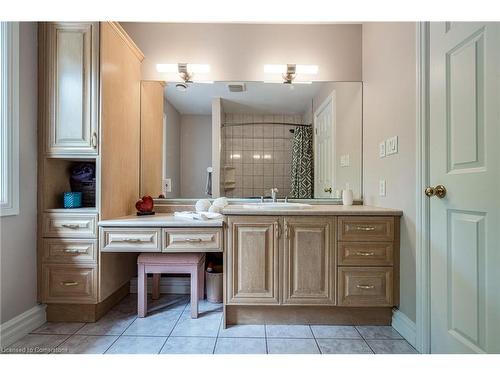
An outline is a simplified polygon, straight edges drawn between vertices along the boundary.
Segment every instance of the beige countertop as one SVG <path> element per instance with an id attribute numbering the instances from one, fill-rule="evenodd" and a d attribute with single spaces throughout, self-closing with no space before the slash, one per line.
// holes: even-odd
<path id="1" fill-rule="evenodd" d="M 267 209 L 263 208 L 253 209 L 245 208 L 244 205 L 229 205 L 221 212 L 225 215 L 299 215 L 303 216 L 312 215 L 365 215 L 375 215 L 402 216 L 402 211 L 400 210 L 370 206 L 360 205 L 345 206 L 341 205 L 313 205 L 300 209 Z"/>
<path id="2" fill-rule="evenodd" d="M 134 215 L 99 221 L 98 225 L 105 227 L 223 227 L 223 219 L 198 220 L 182 218 L 177 217 L 172 214 L 161 214 L 157 214 L 149 216 L 138 216 Z"/>

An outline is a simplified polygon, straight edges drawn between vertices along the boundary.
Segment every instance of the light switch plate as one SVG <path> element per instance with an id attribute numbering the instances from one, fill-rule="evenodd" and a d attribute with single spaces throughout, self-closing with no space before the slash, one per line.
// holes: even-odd
<path id="1" fill-rule="evenodd" d="M 379 143 L 379 158 L 384 158 L 386 155 L 386 144 L 384 140 L 383 142 Z"/>
<path id="2" fill-rule="evenodd" d="M 398 137 L 396 136 L 389 138 L 386 141 L 386 155 L 389 155 L 394 154 L 398 152 Z"/>
<path id="3" fill-rule="evenodd" d="M 349 160 L 349 154 L 343 154 L 345 155 L 341 155 L 340 160 L 340 166 L 343 167 L 348 167 L 350 163 Z"/>
<path id="4" fill-rule="evenodd" d="M 163 188 L 164 192 L 170 192 L 172 191 L 171 182 L 171 178 L 165 178 L 167 179 L 163 179 Z"/>
<path id="5" fill-rule="evenodd" d="M 386 181 L 384 180 L 380 180 L 379 183 L 379 196 L 384 197 L 386 196 Z"/>

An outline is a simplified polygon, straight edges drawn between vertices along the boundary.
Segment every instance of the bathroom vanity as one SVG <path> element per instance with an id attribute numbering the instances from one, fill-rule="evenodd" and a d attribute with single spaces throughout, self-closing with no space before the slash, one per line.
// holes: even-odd
<path id="1" fill-rule="evenodd" d="M 247 323 L 372 324 L 390 324 L 393 307 L 399 304 L 399 231 L 400 211 L 363 206 L 312 205 L 309 209 L 281 210 L 260 208 L 252 211 L 241 206 L 230 206 L 223 211 L 227 218 L 225 258 L 225 324 Z"/>
<path id="2" fill-rule="evenodd" d="M 224 324 L 275 323 L 390 324 L 393 307 L 399 304 L 399 225 L 401 211 L 364 206 L 312 205 L 302 208 L 279 208 L 279 203 L 265 208 L 266 204 L 256 206 L 230 205 L 223 210 L 224 219 L 203 221 L 177 218 L 166 213 L 150 217 L 127 217 L 99 222 L 99 246 L 102 253 L 113 252 L 224 252 Z"/>

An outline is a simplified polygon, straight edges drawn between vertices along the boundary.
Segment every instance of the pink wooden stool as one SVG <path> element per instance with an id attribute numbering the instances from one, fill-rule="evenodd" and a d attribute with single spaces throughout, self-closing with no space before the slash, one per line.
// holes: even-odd
<path id="1" fill-rule="evenodd" d="M 204 274 L 205 254 L 201 253 L 175 253 L 171 254 L 145 253 L 141 253 L 137 259 L 138 269 L 138 317 L 145 317 L 147 314 L 147 273 L 153 273 L 153 298 L 158 298 L 159 294 L 160 273 L 189 273 L 191 278 L 191 318 L 198 318 L 198 299 L 204 299 Z"/>

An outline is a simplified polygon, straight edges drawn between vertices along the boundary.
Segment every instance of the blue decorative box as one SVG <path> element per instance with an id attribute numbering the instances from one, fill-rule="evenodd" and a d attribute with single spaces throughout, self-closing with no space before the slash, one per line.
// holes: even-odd
<path id="1" fill-rule="evenodd" d="M 82 207 L 82 193 L 80 192 L 65 192 L 64 195 L 64 208 L 77 208 Z"/>

